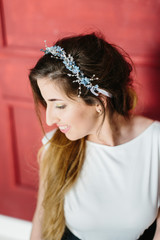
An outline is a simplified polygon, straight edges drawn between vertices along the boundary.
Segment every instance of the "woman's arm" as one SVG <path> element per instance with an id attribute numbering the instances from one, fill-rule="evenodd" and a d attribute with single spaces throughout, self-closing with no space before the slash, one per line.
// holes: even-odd
<path id="1" fill-rule="evenodd" d="M 154 238 L 152 239 L 155 240 L 160 240 L 160 208 L 158 213 L 157 220 L 157 226 Z"/>
<path id="2" fill-rule="evenodd" d="M 43 209 L 42 204 L 44 196 L 44 186 L 43 182 L 44 182 L 41 178 L 41 176 L 40 176 L 38 196 L 36 209 L 34 215 L 32 223 L 32 228 L 30 240 L 42 240 L 41 233 L 41 222 L 43 214 Z M 39 157 L 38 161 L 40 165 L 44 155 L 44 150 Z"/>
<path id="3" fill-rule="evenodd" d="M 43 199 L 43 192 L 44 192 L 42 184 L 40 182 L 38 197 L 37 204 L 33 219 L 32 224 L 32 228 L 30 240 L 42 240 L 41 235 L 41 221 L 43 213 L 42 203 Z"/>

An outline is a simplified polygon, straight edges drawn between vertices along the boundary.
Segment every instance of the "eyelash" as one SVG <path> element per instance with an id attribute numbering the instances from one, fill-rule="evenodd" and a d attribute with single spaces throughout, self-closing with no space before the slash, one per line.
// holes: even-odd
<path id="1" fill-rule="evenodd" d="M 67 106 L 66 105 L 62 105 L 61 106 L 57 106 L 55 107 L 59 109 L 63 109 Z"/>

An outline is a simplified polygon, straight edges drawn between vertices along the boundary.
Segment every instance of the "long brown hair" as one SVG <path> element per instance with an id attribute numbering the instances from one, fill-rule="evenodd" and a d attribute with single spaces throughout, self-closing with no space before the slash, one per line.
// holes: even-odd
<path id="1" fill-rule="evenodd" d="M 76 63 L 86 76 L 91 78 L 94 74 L 99 79 L 97 83 L 99 87 L 107 91 L 112 94 L 113 98 L 106 98 L 107 104 L 107 110 L 109 113 L 109 117 L 112 118 L 113 113 L 120 114 L 126 118 L 130 116 L 130 113 L 135 104 L 136 95 L 133 89 L 133 81 L 130 75 L 132 68 L 131 61 L 128 55 L 121 49 L 105 41 L 103 37 L 94 33 L 85 35 L 81 35 L 64 38 L 56 42 L 55 44 L 65 49 L 66 53 L 72 55 Z M 60 240 L 63 234 L 65 226 L 65 222 L 63 206 L 65 193 L 72 187 L 79 175 L 85 158 L 85 138 L 74 141 L 70 141 L 58 129 L 52 138 L 41 162 L 40 171 L 41 177 L 44 179 L 45 193 L 43 201 L 43 205 L 44 211 L 42 223 L 42 237 L 46 240 Z M 52 58 L 50 53 L 45 55 L 38 61 L 36 65 L 31 71 L 29 76 L 38 114 L 39 116 L 39 103 L 46 108 L 46 104 L 41 94 L 37 84 L 37 79 L 48 77 L 64 90 L 67 96 L 71 98 L 78 95 L 78 85 L 73 83 L 74 77 L 68 76 L 69 70 L 66 69 L 62 61 L 53 57 Z M 82 86 L 82 90 L 81 97 L 87 105 L 93 105 L 98 101 L 103 108 L 105 118 L 105 105 L 101 98 L 94 95 L 86 88 Z"/>

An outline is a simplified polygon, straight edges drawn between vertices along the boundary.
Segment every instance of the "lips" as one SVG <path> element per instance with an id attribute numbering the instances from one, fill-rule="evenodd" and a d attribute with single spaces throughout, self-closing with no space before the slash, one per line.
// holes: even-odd
<path id="1" fill-rule="evenodd" d="M 60 125 L 62 126 L 58 126 L 59 130 L 64 133 L 66 133 L 70 130 L 70 126 L 66 125 Z"/>

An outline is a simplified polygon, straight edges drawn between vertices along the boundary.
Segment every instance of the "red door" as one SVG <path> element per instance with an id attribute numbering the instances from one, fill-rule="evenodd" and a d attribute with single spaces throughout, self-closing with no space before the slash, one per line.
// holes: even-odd
<path id="1" fill-rule="evenodd" d="M 137 69 L 135 76 L 139 95 L 139 106 L 138 111 L 146 115 L 160 120 L 160 111 L 159 107 L 160 97 L 160 43 L 159 26 L 160 4 L 159 0 L 143 0 L 139 1 L 113 0 L 76 0 L 78 1 L 71 0 L 67 1 L 63 0 L 49 0 L 45 1 L 41 0 L 6 0 L 8 1 L 0 0 L 0 108 L 0 195 L 0 214 L 4 214 L 30 220 L 32 218 L 35 206 L 38 180 L 36 155 L 37 151 L 41 144 L 42 132 L 35 114 L 28 78 L 29 69 L 33 66 L 38 58 L 42 53 L 38 50 L 44 47 L 43 40 L 47 40 L 49 45 L 60 37 L 76 33 L 89 32 L 96 30 L 102 31 L 108 41 L 118 44 L 122 47 L 130 54 L 134 61 Z"/>

